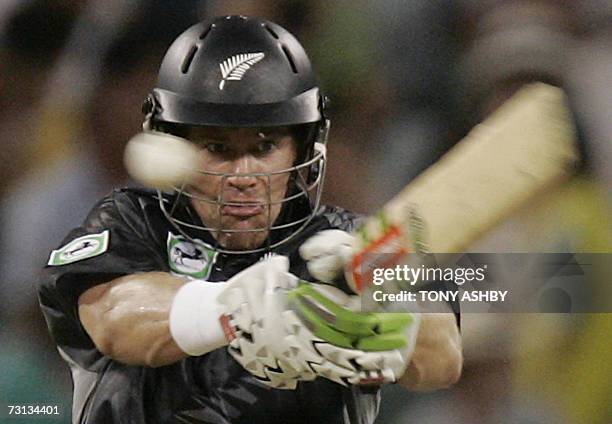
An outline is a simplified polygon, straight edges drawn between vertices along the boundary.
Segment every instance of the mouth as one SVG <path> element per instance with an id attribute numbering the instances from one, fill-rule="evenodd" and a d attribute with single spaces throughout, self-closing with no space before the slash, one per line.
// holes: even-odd
<path id="1" fill-rule="evenodd" d="M 247 218 L 258 215 L 262 213 L 264 209 L 263 205 L 260 203 L 252 202 L 234 201 L 230 201 L 231 204 L 222 206 L 221 211 L 222 215 L 231 216 L 241 218 Z"/>

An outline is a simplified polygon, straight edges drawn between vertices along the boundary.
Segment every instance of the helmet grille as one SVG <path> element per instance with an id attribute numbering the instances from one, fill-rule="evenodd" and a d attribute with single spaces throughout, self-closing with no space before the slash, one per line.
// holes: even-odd
<path id="1" fill-rule="evenodd" d="M 284 45 L 282 45 L 282 49 L 285 55 L 294 74 L 297 74 L 298 72 L 292 55 L 288 48 Z"/>
<path id="2" fill-rule="evenodd" d="M 206 37 L 208 35 L 215 25 L 213 24 L 211 24 L 199 37 L 200 40 L 204 40 Z"/>
<path id="3" fill-rule="evenodd" d="M 271 28 L 267 25 L 266 24 L 262 24 L 262 25 L 272 36 L 274 38 L 278 40 L 279 38 L 278 34 Z"/>
<path id="4" fill-rule="evenodd" d="M 198 46 L 197 45 L 193 45 L 188 52 L 183 61 L 181 68 L 181 73 L 186 74 L 187 73 L 195 55 L 198 50 Z"/>

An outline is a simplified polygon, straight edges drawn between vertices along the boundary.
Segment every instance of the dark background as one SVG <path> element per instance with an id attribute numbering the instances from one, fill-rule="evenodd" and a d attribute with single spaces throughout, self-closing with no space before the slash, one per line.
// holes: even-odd
<path id="1" fill-rule="evenodd" d="M 611 252 L 612 143 L 612 4 L 609 0 L 557 1 L 486 0 L 283 1 L 109 0 L 3 0 L 0 4 L 0 134 L 2 158 L 0 169 L 0 297 L 0 404 L 59 404 L 67 411 L 70 407 L 71 386 L 68 368 L 56 352 L 37 307 L 34 285 L 49 253 L 73 225 L 77 225 L 96 200 L 115 186 L 128 183 L 121 159 L 124 144 L 141 126 L 140 104 L 151 88 L 164 51 L 175 36 L 199 19 L 224 13 L 265 16 L 290 30 L 302 41 L 320 74 L 321 86 L 332 99 L 332 127 L 325 201 L 362 212 L 373 212 L 475 126 L 525 82 L 545 81 L 566 87 L 591 157 L 589 171 L 559 191 L 545 195 L 473 248 L 478 252 Z M 554 315 L 464 315 L 462 320 L 465 362 L 463 379 L 452 389 L 433 393 L 410 393 L 398 387 L 386 387 L 379 423 L 611 423 L 612 320 L 608 314 Z M 601 295 L 610 297 L 609 275 L 602 275 Z"/>

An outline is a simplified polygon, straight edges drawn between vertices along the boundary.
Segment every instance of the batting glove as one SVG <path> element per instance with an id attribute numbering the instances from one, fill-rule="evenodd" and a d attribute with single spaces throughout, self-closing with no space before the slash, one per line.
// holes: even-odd
<path id="1" fill-rule="evenodd" d="M 309 239 L 300 247 L 299 252 L 301 256 L 307 263 L 307 268 L 312 277 L 318 281 L 332 283 L 345 276 L 348 285 L 355 291 L 352 285 L 352 277 L 346 273 L 354 252 L 353 246 L 355 241 L 355 237 L 347 232 L 335 229 L 320 231 Z"/>
<path id="2" fill-rule="evenodd" d="M 366 313 L 357 311 L 359 303 L 357 296 L 350 296 L 333 286 L 303 283 L 288 294 L 291 311 L 284 315 L 288 326 L 297 326 L 296 319 L 307 331 L 301 330 L 302 334 L 299 340 L 304 349 L 312 348 L 331 363 L 350 373 L 338 373 L 318 374 L 343 384 L 373 384 L 378 385 L 397 381 L 403 374 L 414 351 L 420 322 L 420 313 Z"/>

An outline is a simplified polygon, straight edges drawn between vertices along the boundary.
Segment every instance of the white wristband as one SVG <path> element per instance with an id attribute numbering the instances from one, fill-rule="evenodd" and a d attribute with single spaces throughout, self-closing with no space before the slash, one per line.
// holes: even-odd
<path id="1" fill-rule="evenodd" d="M 194 280 L 181 287 L 175 296 L 170 311 L 169 323 L 171 335 L 178 346 L 186 353 L 193 356 L 199 356 L 228 344 L 219 320 L 220 315 L 224 312 L 223 307 L 216 301 L 217 297 L 227 286 L 227 282 L 219 282 L 213 283 L 200 280 Z"/>

